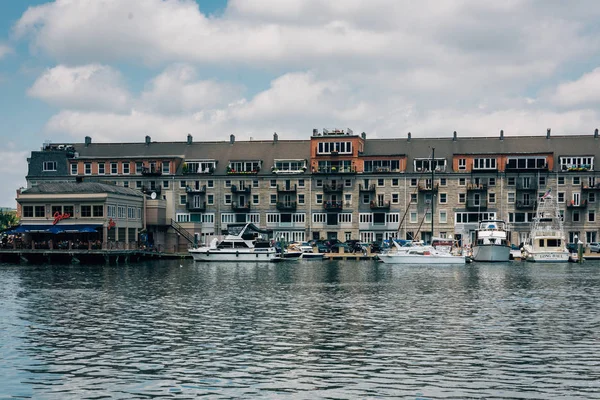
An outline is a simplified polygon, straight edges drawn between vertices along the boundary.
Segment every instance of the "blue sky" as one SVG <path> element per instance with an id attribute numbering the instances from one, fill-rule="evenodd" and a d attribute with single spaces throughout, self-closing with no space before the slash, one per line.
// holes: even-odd
<path id="1" fill-rule="evenodd" d="M 25 184 L 26 156 L 48 139 L 53 142 L 81 142 L 88 134 L 95 141 L 142 141 L 147 134 L 155 140 L 184 140 L 189 132 L 198 140 L 226 140 L 232 132 L 241 140 L 268 138 L 276 131 L 281 139 L 308 137 L 313 128 L 349 128 L 376 137 L 404 137 L 409 130 L 414 137 L 449 137 L 455 129 L 460 136 L 496 136 L 502 128 L 506 135 L 538 135 L 552 127 L 553 134 L 591 134 L 600 124 L 600 62 L 599 7 L 596 1 L 518 0 L 505 2 L 410 0 L 347 0 L 339 3 L 325 0 L 63 0 L 0 2 L 0 131 L 2 140 L 0 173 L 5 190 L 0 193 L 0 206 L 14 206 L 15 190 Z"/>

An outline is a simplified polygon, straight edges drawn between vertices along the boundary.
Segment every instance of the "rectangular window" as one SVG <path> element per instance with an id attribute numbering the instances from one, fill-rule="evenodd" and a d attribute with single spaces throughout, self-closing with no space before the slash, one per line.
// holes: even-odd
<path id="1" fill-rule="evenodd" d="M 391 181 L 391 186 L 394 187 L 398 187 L 399 185 L 399 179 L 397 178 L 393 178 Z"/>
<path id="2" fill-rule="evenodd" d="M 492 177 L 491 176 L 488 180 L 488 185 L 491 186 L 495 186 L 496 184 L 496 178 Z"/>
<path id="3" fill-rule="evenodd" d="M 103 162 L 99 162 L 98 165 L 98 174 L 100 175 L 104 175 L 105 173 L 105 168 L 106 164 Z"/>
<path id="4" fill-rule="evenodd" d="M 91 163 L 87 162 L 85 163 L 84 164 L 84 174 L 87 175 L 91 175 L 92 173 L 92 167 Z"/>
<path id="5" fill-rule="evenodd" d="M 593 210 L 589 210 L 588 213 L 588 222 L 595 222 L 595 211 Z"/>
<path id="6" fill-rule="evenodd" d="M 440 178 L 440 186 L 447 186 L 447 179 L 445 178 Z"/>
<path id="7" fill-rule="evenodd" d="M 442 223 L 447 223 L 447 212 L 444 210 L 440 210 L 439 213 L 439 222 Z"/>
<path id="8" fill-rule="evenodd" d="M 580 220 L 580 216 L 579 211 L 573 211 L 572 214 L 572 221 L 575 222 L 579 222 Z"/>
<path id="9" fill-rule="evenodd" d="M 130 163 L 128 162 L 124 162 L 122 165 L 123 170 L 123 174 L 130 174 Z"/>
<path id="10" fill-rule="evenodd" d="M 80 207 L 80 211 L 81 217 L 91 217 L 92 215 L 92 209 L 91 205 L 81 205 Z"/>
<path id="11" fill-rule="evenodd" d="M 488 194 L 488 202 L 492 204 L 496 202 L 496 193 L 491 192 L 489 193 Z"/>
<path id="12" fill-rule="evenodd" d="M 277 203 L 277 195 L 275 194 L 270 194 L 270 204 L 273 205 Z"/>
<path id="13" fill-rule="evenodd" d="M 377 186 L 380 187 L 384 187 L 384 179 L 380 178 L 378 179 L 377 180 Z"/>
<path id="14" fill-rule="evenodd" d="M 319 179 L 317 179 L 315 183 L 315 185 L 318 189 L 319 188 L 323 186 L 323 180 Z"/>
<path id="15" fill-rule="evenodd" d="M 258 188 L 259 186 L 259 181 L 257 180 L 253 180 L 252 183 L 252 187 L 254 188 Z"/>
<path id="16" fill-rule="evenodd" d="M 169 187 L 169 182 L 171 181 L 165 180 L 163 182 L 163 188 L 168 189 Z"/>
<path id="17" fill-rule="evenodd" d="M 44 172 L 49 171 L 56 171 L 57 169 L 57 165 L 56 161 L 44 161 L 43 164 L 43 170 Z"/>
<path id="18" fill-rule="evenodd" d="M 350 179 L 346 179 L 344 182 L 344 186 L 347 187 L 351 187 L 352 185 L 352 180 Z"/>
<path id="19" fill-rule="evenodd" d="M 507 185 L 510 186 L 515 186 L 516 184 L 516 177 L 508 177 L 507 180 Z"/>
<path id="20" fill-rule="evenodd" d="M 574 177 L 572 177 L 572 184 L 575 185 L 579 186 L 581 183 L 581 178 L 576 176 Z"/>
<path id="21" fill-rule="evenodd" d="M 182 205 L 186 205 L 187 203 L 187 195 L 183 194 L 185 195 L 180 195 L 180 199 L 179 204 Z"/>
<path id="22" fill-rule="evenodd" d="M 143 167 L 143 163 L 141 162 L 137 162 L 135 163 L 136 167 L 136 174 L 141 174 L 142 172 Z"/>
<path id="23" fill-rule="evenodd" d="M 111 174 L 115 175 L 118 174 L 118 163 L 114 162 L 110 163 L 111 170 Z"/>
<path id="24" fill-rule="evenodd" d="M 305 195 L 303 194 L 299 194 L 298 197 L 298 204 L 305 204 Z"/>
<path id="25" fill-rule="evenodd" d="M 298 182 L 298 187 L 300 188 L 304 188 L 305 186 L 305 180 L 303 179 L 299 179 Z"/>
<path id="26" fill-rule="evenodd" d="M 417 212 L 410 212 L 410 223 L 417 223 Z"/>
<path id="27" fill-rule="evenodd" d="M 558 185 L 564 185 L 565 183 L 565 177 L 563 176 L 559 176 L 557 180 Z"/>
<path id="28" fill-rule="evenodd" d="M 410 181 L 410 186 L 412 187 L 416 187 L 418 183 L 418 179 L 414 178 L 411 178 Z"/>
<path id="29" fill-rule="evenodd" d="M 338 223 L 351 223 L 352 221 L 352 213 L 342 213 L 338 214 Z"/>
<path id="30" fill-rule="evenodd" d="M 232 184 L 231 185 L 231 180 L 225 180 L 224 183 L 224 187 L 226 188 L 230 188 Z"/>
<path id="31" fill-rule="evenodd" d="M 179 188 L 184 189 L 186 188 L 186 181 L 184 180 L 180 180 Z"/>
<path id="32" fill-rule="evenodd" d="M 225 194 L 224 199 L 224 204 L 229 205 L 231 205 L 232 201 L 232 197 L 231 194 Z"/>
<path id="33" fill-rule="evenodd" d="M 538 181 L 539 186 L 542 187 L 546 185 L 546 177 L 544 176 L 539 176 Z"/>
<path id="34" fill-rule="evenodd" d="M 475 158 L 473 164 L 473 169 L 476 170 L 495 170 L 496 168 L 496 159 L 494 158 Z"/>
<path id="35" fill-rule="evenodd" d="M 322 204 L 323 202 L 323 195 L 321 194 L 316 194 L 316 198 L 315 200 L 316 204 Z"/>
<path id="36" fill-rule="evenodd" d="M 593 203 L 595 202 L 595 197 L 596 197 L 594 192 L 590 192 L 589 194 L 588 192 L 588 202 Z"/>
<path id="37" fill-rule="evenodd" d="M 446 204 L 447 202 L 447 194 L 445 193 L 440 193 L 439 196 L 439 203 L 442 204 Z"/>
<path id="38" fill-rule="evenodd" d="M 392 205 L 393 204 L 398 204 L 399 202 L 399 194 L 397 193 L 392 193 L 391 198 Z"/>
<path id="39" fill-rule="evenodd" d="M 346 205 L 350 205 L 352 202 L 352 194 L 344 194 L 344 200 L 346 204 Z"/>
<path id="40" fill-rule="evenodd" d="M 276 188 L 277 186 L 277 181 L 275 179 L 271 179 L 273 180 L 270 180 L 270 188 Z"/>
<path id="41" fill-rule="evenodd" d="M 558 192 L 557 195 L 557 199 L 558 203 L 564 203 L 565 201 L 565 192 Z"/>
<path id="42" fill-rule="evenodd" d="M 411 193 L 410 196 L 410 203 L 415 204 L 417 204 L 418 200 L 417 193 Z"/>
<path id="43" fill-rule="evenodd" d="M 458 161 L 458 170 L 461 171 L 466 170 L 466 159 L 464 158 L 459 158 Z"/>
<path id="44" fill-rule="evenodd" d="M 461 186 L 466 186 L 466 178 L 459 178 L 459 180 L 458 185 Z"/>
<path id="45" fill-rule="evenodd" d="M 253 204 L 259 204 L 259 196 L 260 195 L 256 194 L 251 195 L 253 196 Z"/>
<path id="46" fill-rule="evenodd" d="M 507 202 L 510 203 L 515 203 L 515 192 L 508 192 L 507 195 Z"/>
<path id="47" fill-rule="evenodd" d="M 214 188 L 214 181 L 212 180 L 208 180 L 207 183 L 207 188 Z"/>
<path id="48" fill-rule="evenodd" d="M 162 164 L 162 174 L 170 174 L 170 161 L 163 161 Z"/>
<path id="49" fill-rule="evenodd" d="M 209 205 L 213 205 L 214 203 L 214 195 L 212 194 L 208 194 L 207 197 L 207 204 Z"/>
<path id="50" fill-rule="evenodd" d="M 459 193 L 458 201 L 460 204 L 464 204 L 466 201 L 466 194 L 464 193 Z"/>
<path id="51" fill-rule="evenodd" d="M 370 202 L 370 195 L 368 194 L 363 194 L 362 199 L 362 203 L 365 204 L 369 204 Z"/>
<path id="52" fill-rule="evenodd" d="M 34 215 L 34 210 L 33 206 L 23 206 L 23 217 L 26 218 L 32 218 Z"/>
<path id="53" fill-rule="evenodd" d="M 70 164 L 70 171 L 71 175 L 77 175 L 78 173 L 78 165 L 77 163 L 74 163 Z"/>
<path id="54" fill-rule="evenodd" d="M 95 217 L 103 217 L 104 215 L 104 206 L 102 205 L 93 205 L 92 210 L 92 216 Z"/>

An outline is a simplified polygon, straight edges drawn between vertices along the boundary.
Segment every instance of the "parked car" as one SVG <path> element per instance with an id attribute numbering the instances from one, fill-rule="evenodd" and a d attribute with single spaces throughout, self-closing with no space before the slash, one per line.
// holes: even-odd
<path id="1" fill-rule="evenodd" d="M 600 243 L 598 242 L 593 242 L 589 243 L 589 248 L 590 252 L 593 252 L 600 253 Z"/>
<path id="2" fill-rule="evenodd" d="M 362 252 L 363 250 L 360 240 L 349 240 L 344 243 L 349 246 L 351 252 Z"/>
<path id="3" fill-rule="evenodd" d="M 371 253 L 379 253 L 383 250 L 384 246 L 384 245 L 382 241 L 375 241 L 371 243 L 370 247 Z"/>
<path id="4" fill-rule="evenodd" d="M 566 246 L 567 250 L 571 253 L 577 253 L 578 251 L 578 244 L 576 243 L 568 243 Z"/>
<path id="5" fill-rule="evenodd" d="M 341 248 L 345 249 L 344 250 L 344 253 L 349 253 L 353 252 L 352 248 L 347 244 L 343 242 L 339 242 L 339 240 L 337 243 L 333 244 L 329 247 L 330 251 L 334 253 L 339 253 Z"/>
<path id="6" fill-rule="evenodd" d="M 312 240 L 308 242 L 311 246 L 316 248 L 318 253 L 326 253 L 330 252 L 329 246 L 327 245 L 326 241 L 322 240 Z"/>

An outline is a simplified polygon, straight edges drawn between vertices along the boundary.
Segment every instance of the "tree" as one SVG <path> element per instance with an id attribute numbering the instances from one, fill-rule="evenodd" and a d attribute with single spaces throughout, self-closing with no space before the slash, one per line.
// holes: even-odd
<path id="1" fill-rule="evenodd" d="M 0 230 L 3 230 L 9 228 L 18 224 L 18 220 L 15 213 L 13 212 L 4 212 L 0 210 Z"/>

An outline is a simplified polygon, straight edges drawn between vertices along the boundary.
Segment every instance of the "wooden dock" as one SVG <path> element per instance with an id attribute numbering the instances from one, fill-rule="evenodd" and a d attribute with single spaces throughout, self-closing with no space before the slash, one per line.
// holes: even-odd
<path id="1" fill-rule="evenodd" d="M 179 258 L 186 258 L 188 255 L 164 253 L 144 250 L 121 250 L 117 249 L 105 250 L 99 249 L 95 250 L 77 249 L 11 249 L 0 249 L 0 262 L 22 264 L 42 264 L 47 263 L 62 264 L 115 264 L 137 262 L 145 260 Z"/>

